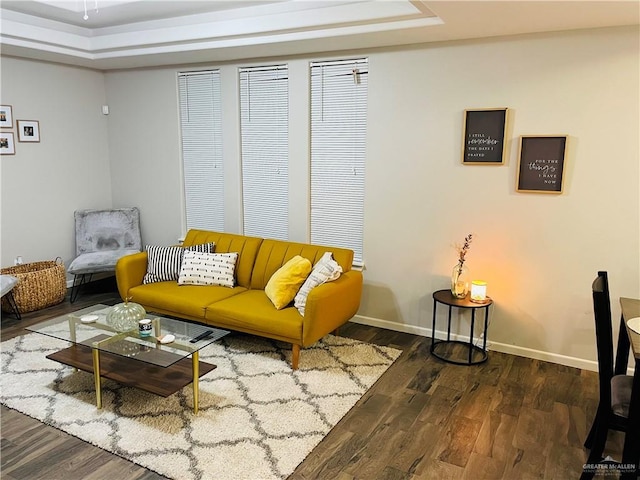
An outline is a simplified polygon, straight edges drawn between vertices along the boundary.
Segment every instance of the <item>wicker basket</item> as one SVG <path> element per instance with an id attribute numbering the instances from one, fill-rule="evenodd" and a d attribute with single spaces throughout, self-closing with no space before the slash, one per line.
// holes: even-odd
<path id="1" fill-rule="evenodd" d="M 18 309 L 21 314 L 37 310 L 60 303 L 64 300 L 67 293 L 65 268 L 63 263 L 58 259 L 54 261 L 42 261 L 18 265 L 1 269 L 1 273 L 15 276 L 20 280 L 12 291 Z M 12 312 L 7 299 L 3 298 L 1 304 L 2 311 Z"/>

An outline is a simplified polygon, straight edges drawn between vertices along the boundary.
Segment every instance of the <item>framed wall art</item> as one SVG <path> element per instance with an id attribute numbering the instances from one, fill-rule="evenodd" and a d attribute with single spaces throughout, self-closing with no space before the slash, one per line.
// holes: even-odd
<path id="1" fill-rule="evenodd" d="M 38 121 L 24 120 L 17 120 L 18 138 L 19 142 L 40 142 L 40 136 L 39 123 Z"/>
<path id="2" fill-rule="evenodd" d="M 0 128 L 13 128 L 13 122 L 12 105 L 0 105 Z"/>
<path id="3" fill-rule="evenodd" d="M 553 193 L 561 194 L 563 190 L 565 165 L 565 159 L 568 141 L 568 135 L 528 135 L 520 137 L 520 145 L 519 162 L 516 187 L 517 192 Z"/>
<path id="4" fill-rule="evenodd" d="M 11 132 L 0 132 L 0 155 L 14 155 L 15 151 L 14 134 Z"/>
<path id="5" fill-rule="evenodd" d="M 506 143 L 508 124 L 508 108 L 464 110 L 463 146 L 462 164 L 482 164 L 487 165 L 504 164 L 507 153 Z"/>

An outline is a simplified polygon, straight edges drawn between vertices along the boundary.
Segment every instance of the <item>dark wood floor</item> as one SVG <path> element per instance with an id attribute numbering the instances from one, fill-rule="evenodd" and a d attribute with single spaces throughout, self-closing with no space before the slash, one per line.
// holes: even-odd
<path id="1" fill-rule="evenodd" d="M 444 363 L 429 354 L 430 339 L 351 323 L 341 328 L 340 335 L 402 349 L 404 353 L 294 472 L 289 479 L 386 479 L 559 479 L 578 479 L 587 454 L 582 445 L 597 405 L 597 377 L 594 373 L 540 361 L 493 352 L 486 363 L 474 367 L 457 366 Z M 158 479 L 163 477 L 3 406 L 1 412 L 1 478 L 33 480 Z M 20 322 L 3 313 L 1 334 L 2 341 L 25 333 L 24 326 L 96 303 L 116 304 L 119 300 L 112 282 L 102 281 L 72 304 L 68 302 L 23 316 Z M 614 431 L 609 438 L 606 453 L 620 459 L 623 437 Z"/>

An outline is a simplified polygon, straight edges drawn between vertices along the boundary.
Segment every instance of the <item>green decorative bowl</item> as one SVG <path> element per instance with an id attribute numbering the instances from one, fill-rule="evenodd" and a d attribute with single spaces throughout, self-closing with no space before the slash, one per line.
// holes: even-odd
<path id="1" fill-rule="evenodd" d="M 146 310 L 139 304 L 132 302 L 126 301 L 124 302 L 113 306 L 106 316 L 106 322 L 117 331 L 122 332 L 138 329 L 138 321 L 146 317 Z"/>

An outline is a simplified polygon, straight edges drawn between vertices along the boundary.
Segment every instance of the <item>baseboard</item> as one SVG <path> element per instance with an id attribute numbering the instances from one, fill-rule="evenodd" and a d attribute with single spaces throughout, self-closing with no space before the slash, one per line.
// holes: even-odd
<path id="1" fill-rule="evenodd" d="M 500 343 L 487 340 L 487 350 L 494 351 L 549 362 L 576 368 L 592 371 L 597 371 L 597 361 L 589 360 L 542 351 L 514 345 Z M 432 330 L 428 328 L 397 323 L 376 318 L 359 315 L 357 315 L 350 320 L 353 322 L 385 329 L 418 335 L 428 337 L 432 337 Z M 468 341 L 470 337 L 466 336 L 453 334 L 451 336 L 452 340 Z M 446 331 L 441 331 L 436 329 L 436 338 L 442 338 L 446 337 Z M 629 368 L 630 375 L 633 375 L 633 370 Z"/>

